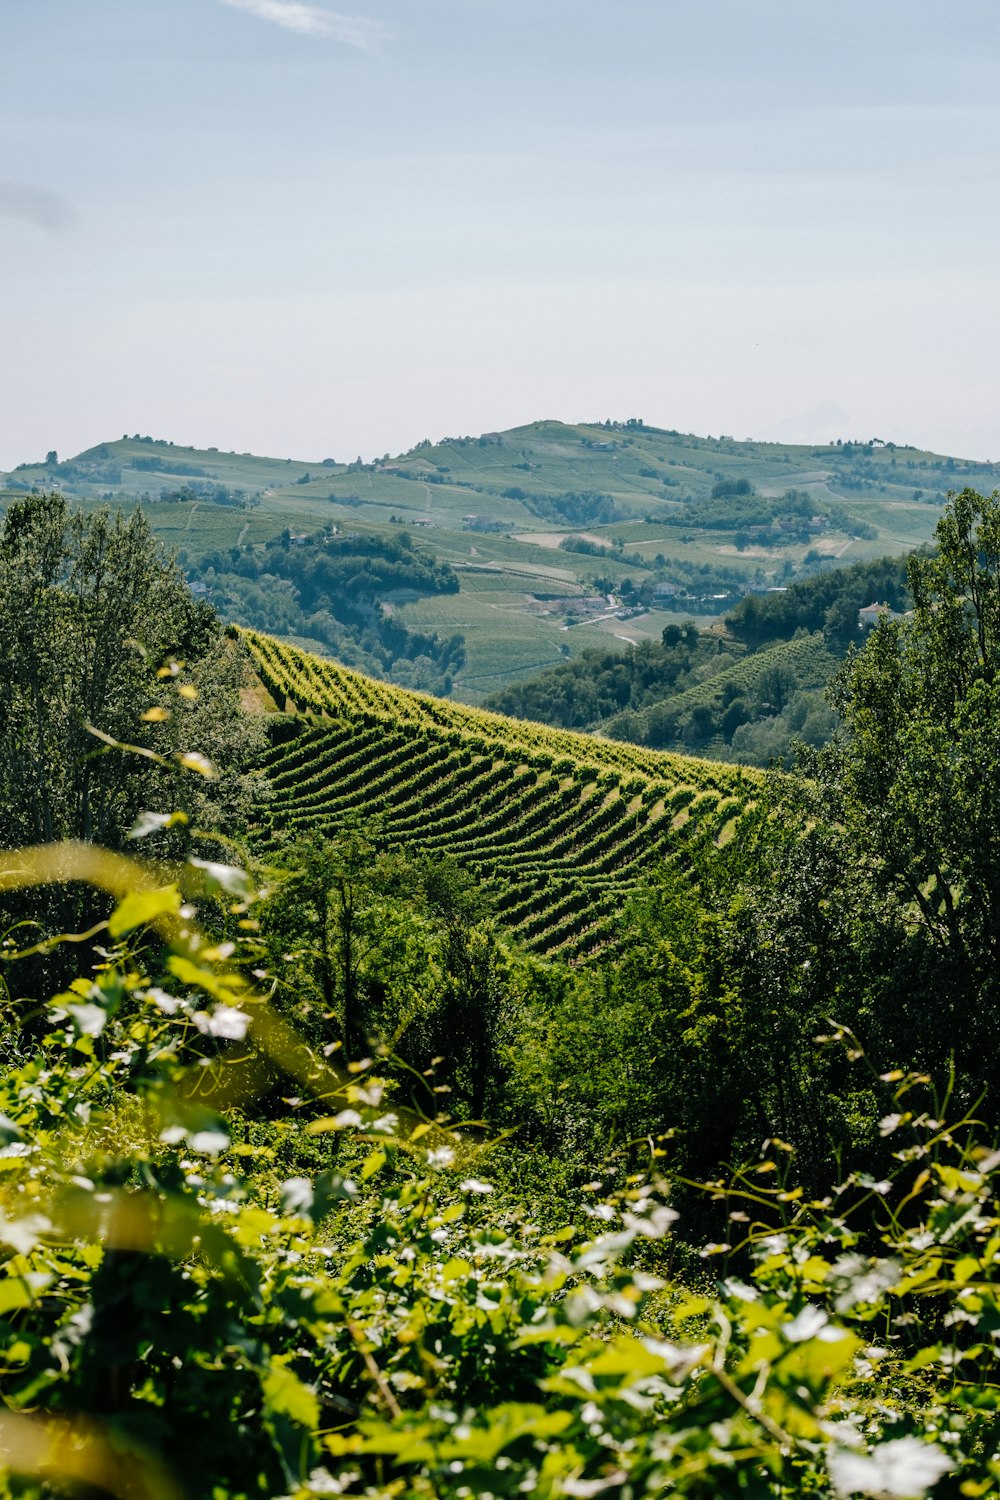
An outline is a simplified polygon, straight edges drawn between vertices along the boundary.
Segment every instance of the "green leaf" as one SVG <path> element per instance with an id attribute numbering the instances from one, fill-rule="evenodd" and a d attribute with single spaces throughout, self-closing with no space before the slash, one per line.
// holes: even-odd
<path id="1" fill-rule="evenodd" d="M 188 862 L 190 867 L 200 872 L 206 884 L 216 891 L 247 900 L 256 897 L 256 892 L 248 873 L 238 867 L 192 857 Z"/>
<path id="2" fill-rule="evenodd" d="M 187 814 L 181 811 L 175 811 L 169 814 L 163 814 L 150 811 L 142 811 L 138 815 L 127 836 L 133 840 L 139 840 L 157 832 L 165 830 L 179 824 L 186 824 L 188 820 Z"/>
<path id="3" fill-rule="evenodd" d="M 167 966 L 170 972 L 184 983 L 204 991 L 223 1003 L 230 1004 L 239 999 L 234 992 L 231 982 L 227 983 L 226 978 L 215 974 L 211 969 L 206 968 L 179 954 L 173 954 L 168 958 Z"/>
<path id="4" fill-rule="evenodd" d="M 15 1313 L 21 1308 L 30 1308 L 34 1300 L 34 1296 L 23 1277 L 11 1277 L 6 1281 L 0 1281 L 0 1317 L 6 1317 L 6 1313 Z"/>
<path id="5" fill-rule="evenodd" d="M 369 1154 L 362 1167 L 361 1172 L 362 1181 L 367 1181 L 373 1176 L 386 1164 L 386 1154 L 384 1150 L 378 1149 Z"/>
<path id="6" fill-rule="evenodd" d="M 133 930 L 148 925 L 161 916 L 174 916 L 179 914 L 181 899 L 177 885 L 173 884 L 157 890 L 133 893 L 125 897 L 116 908 L 109 921 L 109 934 L 116 941 Z"/>
<path id="7" fill-rule="evenodd" d="M 953 1280 L 960 1286 L 965 1284 L 982 1273 L 980 1262 L 974 1257 L 966 1256 L 959 1259 L 956 1263 L 953 1270 Z"/>
<path id="8" fill-rule="evenodd" d="M 312 1431 L 317 1427 L 319 1420 L 319 1402 L 314 1392 L 302 1382 L 285 1366 L 277 1361 L 273 1361 L 262 1382 L 264 1398 L 269 1409 L 274 1413 L 288 1417 L 292 1421 Z"/>

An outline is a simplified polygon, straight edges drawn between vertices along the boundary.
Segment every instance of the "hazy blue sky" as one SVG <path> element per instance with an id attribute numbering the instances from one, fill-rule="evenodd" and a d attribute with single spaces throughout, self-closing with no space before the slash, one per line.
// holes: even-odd
<path id="1" fill-rule="evenodd" d="M 0 0 L 0 467 L 137 431 L 197 444 L 315 458 L 396 451 L 425 436 L 477 432 L 549 415 L 577 421 L 627 416 L 712 435 L 895 438 L 979 458 L 1000 458 L 996 355 L 1000 342 L 1000 6 L 990 0 L 492 0 Z"/>

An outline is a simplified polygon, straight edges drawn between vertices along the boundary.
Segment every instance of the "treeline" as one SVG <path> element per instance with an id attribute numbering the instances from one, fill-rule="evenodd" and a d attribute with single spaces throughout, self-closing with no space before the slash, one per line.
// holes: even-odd
<path id="1" fill-rule="evenodd" d="M 786 542 L 794 539 L 805 540 L 829 526 L 865 538 L 876 538 L 878 529 L 847 512 L 842 506 L 829 502 L 820 503 L 806 492 L 791 490 L 776 498 L 758 495 L 748 480 L 718 481 L 708 497 L 688 500 L 677 512 L 667 518 L 667 524 L 753 534 L 774 530 L 779 531 Z"/>
<path id="2" fill-rule="evenodd" d="M 315 642 L 349 665 L 410 687 L 446 694 L 451 690 L 453 675 L 464 664 L 464 641 L 460 633 L 447 636 L 408 629 L 383 603 L 387 594 L 408 591 L 414 594 L 457 593 L 460 582 L 453 568 L 416 549 L 406 531 L 391 536 L 353 531 L 341 534 L 329 527 L 320 532 L 293 536 L 287 528 L 264 546 L 247 545 L 212 552 L 194 561 L 181 554 L 192 582 L 206 591 L 209 599 L 227 618 L 256 629 Z"/>
<path id="3" fill-rule="evenodd" d="M 193 480 L 176 488 L 165 487 L 160 490 L 159 500 L 170 502 L 202 502 L 214 505 L 247 508 L 260 505 L 260 495 L 256 493 L 252 494 L 243 489 L 230 487 L 213 482 Z"/>
<path id="4" fill-rule="evenodd" d="M 609 495 L 596 491 L 575 492 L 547 495 L 527 491 L 520 486 L 509 486 L 502 492 L 505 497 L 521 501 L 539 518 L 572 526 L 606 524 L 628 518 L 630 512 L 626 511 Z"/>
<path id="5" fill-rule="evenodd" d="M 818 747 L 832 735 L 837 719 L 823 692 L 839 661 L 820 635 L 801 632 L 791 642 L 776 642 L 771 649 L 751 654 L 739 643 L 718 634 L 700 632 L 690 623 L 665 627 L 660 643 L 645 642 L 621 652 L 591 650 L 490 697 L 485 706 L 504 713 L 559 727 L 599 731 L 609 737 L 658 749 L 683 749 L 759 766 L 791 755 L 795 741 Z"/>
<path id="6" fill-rule="evenodd" d="M 748 595 L 726 617 L 726 627 L 732 635 L 754 649 L 771 642 L 790 639 L 798 630 L 821 631 L 830 645 L 842 649 L 849 641 L 858 639 L 858 611 L 874 603 L 887 604 L 893 611 L 904 612 L 910 604 L 905 558 L 884 558 L 856 563 L 792 583 L 782 591 Z"/>
<path id="7" fill-rule="evenodd" d="M 700 635 L 694 625 L 667 625 L 659 643 L 645 642 L 622 651 L 591 649 L 530 679 L 515 684 L 487 699 L 484 706 L 498 712 L 564 728 L 587 729 L 625 710 L 636 711 L 688 686 L 699 670 L 734 660 L 736 653 L 719 638 Z"/>
<path id="8" fill-rule="evenodd" d="M 690 685 L 640 710 L 629 708 L 598 726 L 610 737 L 662 749 L 676 746 L 748 764 L 769 765 L 773 760 L 790 758 L 794 741 L 818 747 L 832 735 L 838 721 L 823 693 L 839 662 L 826 647 L 821 636 L 802 633 L 789 642 L 780 642 L 727 665 L 717 656 L 718 670 L 705 679 L 696 674 Z"/>

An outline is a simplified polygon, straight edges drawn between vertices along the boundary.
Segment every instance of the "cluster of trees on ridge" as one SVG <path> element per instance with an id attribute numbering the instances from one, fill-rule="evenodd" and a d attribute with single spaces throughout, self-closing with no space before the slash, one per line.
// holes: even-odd
<path id="1" fill-rule="evenodd" d="M 625 510 L 610 496 L 599 491 L 572 492 L 550 495 L 526 492 L 521 486 L 510 486 L 503 491 L 504 496 L 523 502 L 541 519 L 577 526 L 582 525 L 605 524 L 628 518 L 629 512 Z"/>
<path id="2" fill-rule="evenodd" d="M 786 540 L 807 540 L 815 528 L 830 525 L 854 535 L 869 538 L 877 536 L 876 528 L 854 516 L 841 505 L 827 502 L 821 504 L 807 492 L 790 490 L 778 498 L 758 495 L 752 482 L 746 478 L 722 478 L 713 485 L 710 495 L 699 498 L 688 498 L 673 516 L 666 517 L 669 524 L 735 532 L 738 546 L 744 546 L 764 532 L 780 531 Z"/>
<path id="3" fill-rule="evenodd" d="M 4 1338 L 2 1441 L 9 1493 L 46 1494 L 53 1482 L 124 1494 L 426 1496 L 603 1494 L 913 1496 L 988 1493 L 1000 1476 L 995 1327 L 1000 1325 L 1000 1225 L 990 1133 L 998 1125 L 1000 500 L 964 492 L 949 505 L 934 553 L 909 560 L 910 618 L 883 621 L 832 684 L 843 730 L 794 777 L 772 778 L 751 835 L 686 873 L 667 866 L 634 898 L 617 955 L 575 971 L 516 953 L 459 866 L 406 860 L 379 828 L 352 828 L 254 860 L 254 772 L 263 724 L 239 705 L 249 688 L 240 646 L 191 603 L 137 521 L 73 517 L 59 500 L 11 506 L 0 537 L 0 723 L 3 729 L 5 1065 L 0 1081 Z M 95 808 L 106 844 L 155 850 L 154 869 L 106 861 L 93 843 Z M 491 1126 L 451 1135 L 440 1108 Z"/>
<path id="4" fill-rule="evenodd" d="M 230 620 L 260 630 L 315 642 L 352 667 L 406 686 L 447 695 L 464 661 L 464 640 L 457 632 L 448 637 L 409 629 L 383 604 L 391 593 L 432 594 L 458 592 L 460 580 L 452 567 L 417 549 L 406 531 L 391 536 L 356 531 L 340 532 L 332 524 L 320 531 L 293 536 L 287 528 L 262 546 L 250 544 L 212 552 L 195 561 L 181 554 L 191 580 L 206 589 L 213 604 Z"/>

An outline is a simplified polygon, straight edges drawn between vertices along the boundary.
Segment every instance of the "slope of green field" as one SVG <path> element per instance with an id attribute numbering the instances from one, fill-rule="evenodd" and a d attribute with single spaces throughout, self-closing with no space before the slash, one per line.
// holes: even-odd
<path id="1" fill-rule="evenodd" d="M 519 721 L 378 682 L 264 635 L 242 633 L 261 682 L 286 718 L 266 764 L 275 792 L 264 843 L 282 833 L 334 831 L 347 817 L 379 818 L 388 837 L 418 851 L 455 857 L 490 887 L 502 923 L 531 949 L 577 962 L 614 943 L 624 901 L 643 872 L 664 859 L 688 870 L 702 849 L 731 839 L 761 783 L 759 774 L 691 757 L 668 755 Z"/>

